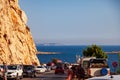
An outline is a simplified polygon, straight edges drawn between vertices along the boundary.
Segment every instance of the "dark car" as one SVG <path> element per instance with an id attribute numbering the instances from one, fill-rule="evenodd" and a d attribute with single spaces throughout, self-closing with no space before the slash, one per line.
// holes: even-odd
<path id="1" fill-rule="evenodd" d="M 23 65 L 23 76 L 32 77 L 36 77 L 35 67 L 32 65 Z"/>
<path id="2" fill-rule="evenodd" d="M 55 70 L 55 74 L 64 74 L 64 70 L 62 66 L 57 66 Z"/>

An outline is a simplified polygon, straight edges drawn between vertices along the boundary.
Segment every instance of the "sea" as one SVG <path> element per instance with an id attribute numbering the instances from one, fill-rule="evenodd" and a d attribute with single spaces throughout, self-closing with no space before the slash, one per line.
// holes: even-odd
<path id="1" fill-rule="evenodd" d="M 62 60 L 62 62 L 75 63 L 76 61 L 76 55 L 78 55 L 82 57 L 83 56 L 82 52 L 83 54 L 83 50 L 85 50 L 88 46 L 79 45 L 75 46 L 76 45 L 65 46 L 67 45 L 59 46 L 45 46 L 41 45 L 43 46 L 39 45 L 36 45 L 37 50 L 43 52 L 53 52 L 57 54 L 37 54 L 38 60 L 39 58 L 40 63 L 45 63 L 45 64 L 52 61 L 53 58 L 54 60 L 54 58 Z M 103 45 L 98 47 L 101 47 L 104 52 L 110 52 L 115 51 L 116 52 L 120 51 L 120 45 L 115 46 L 117 45 L 108 45 L 110 46 L 106 45 Z"/>

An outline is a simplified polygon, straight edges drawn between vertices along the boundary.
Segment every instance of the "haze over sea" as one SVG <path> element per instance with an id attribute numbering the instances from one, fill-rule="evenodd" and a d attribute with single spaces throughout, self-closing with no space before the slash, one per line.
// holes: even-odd
<path id="1" fill-rule="evenodd" d="M 38 58 L 39 59 L 41 63 L 46 63 L 50 62 L 53 58 L 56 58 L 62 60 L 64 62 L 75 63 L 76 59 L 76 55 L 78 55 L 82 56 L 82 54 L 83 50 L 87 48 L 88 46 L 77 45 L 76 47 L 75 45 L 73 46 L 74 45 L 68 46 L 64 46 L 66 45 L 60 46 L 46 46 L 36 45 L 38 51 L 45 52 L 55 52 L 60 54 L 37 54 Z M 106 45 L 102 46 L 104 45 L 100 46 L 104 52 L 105 52 L 120 51 L 120 45 L 115 45 L 117 46 L 113 45 L 109 45 L 109 46 Z"/>

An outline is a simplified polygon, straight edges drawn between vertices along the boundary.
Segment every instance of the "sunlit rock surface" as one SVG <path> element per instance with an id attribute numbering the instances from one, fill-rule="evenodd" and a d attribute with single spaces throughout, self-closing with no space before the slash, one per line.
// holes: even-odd
<path id="1" fill-rule="evenodd" d="M 30 30 L 26 23 L 27 22 L 27 18 L 25 13 L 20 8 L 18 4 L 18 0 L 0 0 L 0 64 L 3 64 L 1 63 L 6 62 L 8 64 L 17 64 L 21 63 L 24 64 L 28 64 L 37 63 L 39 66 L 39 62 L 38 59 L 36 55 L 36 51 L 37 51 L 33 40 L 31 35 Z"/>

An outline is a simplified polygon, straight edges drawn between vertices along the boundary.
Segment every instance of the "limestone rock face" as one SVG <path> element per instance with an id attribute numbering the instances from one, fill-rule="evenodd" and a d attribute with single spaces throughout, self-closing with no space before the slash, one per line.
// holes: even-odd
<path id="1" fill-rule="evenodd" d="M 0 0 L 0 64 L 4 62 L 6 62 L 8 64 L 17 64 L 21 63 L 26 64 L 32 64 L 33 62 L 38 64 L 39 66 L 39 61 L 36 55 L 36 51 L 37 51 L 33 40 L 31 35 L 29 27 L 26 25 L 27 19 L 26 15 L 25 15 L 24 11 L 21 10 L 18 4 L 18 0 Z"/>

